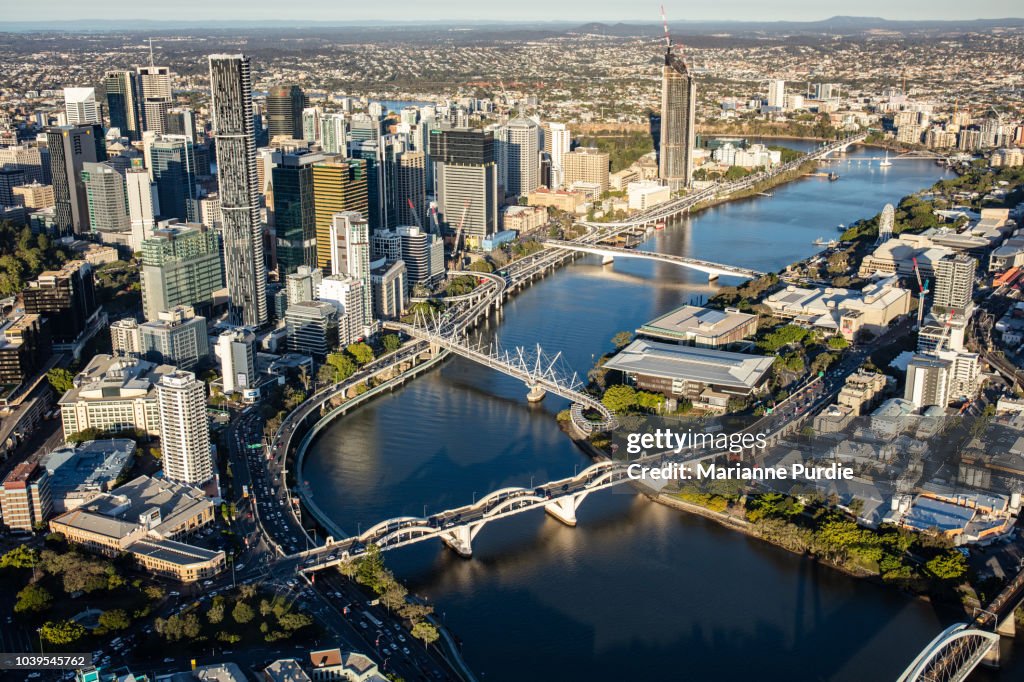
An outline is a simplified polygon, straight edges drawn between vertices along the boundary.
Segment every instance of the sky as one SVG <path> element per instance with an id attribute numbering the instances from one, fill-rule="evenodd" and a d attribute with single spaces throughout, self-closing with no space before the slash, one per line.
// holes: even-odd
<path id="1" fill-rule="evenodd" d="M 365 2 L 361 0 L 302 0 L 298 3 L 270 0 L 134 0 L 119 4 L 118 19 L 163 20 L 201 24 L 203 20 L 245 19 L 252 20 L 314 20 L 338 22 L 376 20 L 509 20 L 634 21 L 655 22 L 659 21 L 659 0 L 637 3 L 624 3 L 620 0 L 389 0 L 385 2 Z M 721 0 L 714 3 L 671 0 L 663 0 L 669 21 L 738 19 L 743 20 L 818 20 L 837 15 L 871 16 L 892 19 L 964 19 L 1018 17 L 1024 15 L 1024 8 L 1018 0 L 900 0 L 862 0 L 852 4 L 847 0 Z M 96 20 L 95 5 L 77 0 L 49 0 L 45 3 L 9 2 L 1 21 L 47 21 L 86 18 Z"/>

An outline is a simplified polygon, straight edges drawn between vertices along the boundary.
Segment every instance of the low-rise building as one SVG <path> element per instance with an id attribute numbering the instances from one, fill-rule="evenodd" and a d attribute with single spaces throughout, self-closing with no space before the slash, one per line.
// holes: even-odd
<path id="1" fill-rule="evenodd" d="M 671 188 L 654 180 L 630 182 L 627 187 L 628 205 L 628 210 L 643 211 L 670 200 L 671 196 Z"/>
<path id="2" fill-rule="evenodd" d="M 845 339 L 852 340 L 862 330 L 877 334 L 883 331 L 891 321 L 910 312 L 911 295 L 909 291 L 901 287 L 897 277 L 888 277 L 870 284 L 860 291 L 833 287 L 813 288 L 801 288 L 791 285 L 780 291 L 769 296 L 764 302 L 774 316 L 842 335 Z"/>
<path id="3" fill-rule="evenodd" d="M 588 200 L 583 192 L 560 190 L 551 190 L 540 187 L 527 195 L 527 204 L 531 206 L 540 206 L 553 208 L 570 213 L 576 213 Z"/>
<path id="4" fill-rule="evenodd" d="M 641 389 L 661 393 L 672 398 L 685 398 L 702 407 L 715 410 L 725 409 L 729 397 L 745 397 L 762 389 L 775 356 L 758 356 L 637 339 L 604 364 L 607 370 L 622 372 L 629 382 Z"/>
<path id="5" fill-rule="evenodd" d="M 296 659 L 290 658 L 275 660 L 266 667 L 263 672 L 263 679 L 267 682 L 311 682 L 311 679 Z"/>
<path id="6" fill-rule="evenodd" d="M 858 416 L 866 414 L 870 411 L 877 399 L 884 392 L 886 385 L 885 375 L 873 372 L 859 371 L 847 377 L 847 378 L 837 397 L 837 405 L 849 407 L 854 415 Z"/>
<path id="7" fill-rule="evenodd" d="M 135 441 L 128 439 L 89 440 L 78 445 L 68 444 L 54 450 L 42 458 L 41 463 L 46 469 L 50 478 L 51 497 L 55 513 L 62 513 L 80 506 L 112 488 L 130 464 L 136 447 Z"/>
<path id="8" fill-rule="evenodd" d="M 520 206 L 516 205 L 507 207 L 501 211 L 501 222 L 503 230 L 513 230 L 520 233 L 533 230 L 544 225 L 548 222 L 548 212 L 546 207 L 540 206 Z"/>
<path id="9" fill-rule="evenodd" d="M 377 665 L 370 657 L 358 652 L 343 652 L 338 648 L 311 651 L 309 655 L 313 682 L 385 682 L 386 678 L 381 674 Z"/>
<path id="10" fill-rule="evenodd" d="M 110 557 L 126 552 L 150 572 L 184 582 L 192 582 L 210 577 L 222 571 L 226 565 L 224 550 L 213 551 L 184 542 L 188 537 L 214 521 L 214 504 L 201 490 L 169 481 L 141 476 L 109 492 L 101 494 L 84 505 L 53 518 L 49 524 L 52 532 L 61 533 L 70 542 Z"/>
<path id="11" fill-rule="evenodd" d="M 757 330 L 757 316 L 740 312 L 735 309 L 728 308 L 723 311 L 689 305 L 684 305 L 641 326 L 636 330 L 639 335 L 663 341 L 667 341 L 708 348 L 718 348 L 739 342 L 755 334 Z"/>

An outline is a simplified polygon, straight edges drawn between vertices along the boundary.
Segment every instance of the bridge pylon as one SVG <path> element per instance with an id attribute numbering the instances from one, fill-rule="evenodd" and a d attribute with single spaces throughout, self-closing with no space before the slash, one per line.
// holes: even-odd
<path id="1" fill-rule="evenodd" d="M 444 543 L 461 557 L 467 559 L 472 557 L 472 542 L 484 524 L 483 522 L 460 525 L 443 532 L 439 535 Z"/>
<path id="2" fill-rule="evenodd" d="M 589 491 L 585 491 L 578 494 L 559 498 L 545 505 L 544 510 L 553 517 L 568 526 L 573 527 L 577 526 L 576 510 L 589 493 Z"/>
<path id="3" fill-rule="evenodd" d="M 546 394 L 546 390 L 538 384 L 528 385 L 529 390 L 527 397 L 528 402 L 536 403 L 542 401 Z"/>

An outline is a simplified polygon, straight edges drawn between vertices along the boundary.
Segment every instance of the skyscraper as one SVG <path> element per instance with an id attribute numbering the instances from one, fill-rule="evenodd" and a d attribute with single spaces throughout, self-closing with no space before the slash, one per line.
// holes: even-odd
<path id="1" fill-rule="evenodd" d="M 194 485 L 201 485 L 211 480 L 214 474 L 214 464 L 210 446 L 209 424 L 206 412 L 205 384 L 188 371 L 175 371 L 161 377 L 157 385 L 157 398 L 160 417 L 161 459 L 165 476 L 172 481 Z"/>
<path id="2" fill-rule="evenodd" d="M 174 226 L 158 230 L 142 243 L 141 282 L 144 314 L 147 320 L 156 320 L 160 311 L 167 310 L 179 305 L 191 306 L 205 313 L 211 306 L 214 292 L 224 287 L 224 280 L 219 233 L 200 225 L 179 224 Z"/>
<path id="3" fill-rule="evenodd" d="M 183 222 L 198 222 L 197 207 L 197 171 L 193 143 L 187 137 L 164 135 L 148 146 L 150 169 L 153 181 L 156 185 L 161 215 L 165 217 L 174 217 Z"/>
<path id="4" fill-rule="evenodd" d="M 771 80 L 768 82 L 767 105 L 770 107 L 784 108 L 785 104 L 785 80 Z"/>
<path id="5" fill-rule="evenodd" d="M 504 156 L 506 165 L 505 174 L 507 182 L 505 189 L 506 194 L 517 196 L 525 196 L 539 187 L 540 168 L 538 123 L 524 116 L 518 116 L 510 121 L 505 127 Z"/>
<path id="6" fill-rule="evenodd" d="M 343 212 L 335 215 L 331 227 L 331 273 L 337 276 L 350 277 L 360 282 L 363 300 L 361 308 L 364 319 L 362 324 L 369 326 L 372 312 L 372 297 L 370 256 L 371 250 L 368 224 L 361 214 L 353 212 Z"/>
<path id="7" fill-rule="evenodd" d="M 231 317 L 235 322 L 249 326 L 260 326 L 267 322 L 266 281 L 255 152 L 255 137 L 251 85 L 251 67 L 249 58 L 242 55 L 211 55 L 209 59 L 212 96 L 211 108 L 217 152 L 217 162 L 224 236 L 224 256 L 227 284 L 231 299 Z"/>
<path id="8" fill-rule="evenodd" d="M 426 154 L 422 151 L 405 151 L 399 156 L 396 180 L 396 186 L 397 220 L 398 224 L 426 226 L 427 217 L 426 184 Z"/>
<path id="9" fill-rule="evenodd" d="M 49 153 L 55 202 L 55 222 L 58 233 L 62 236 L 72 234 L 83 234 L 89 232 L 88 204 L 84 184 L 81 178 L 83 163 L 102 161 L 97 152 L 98 144 L 96 138 L 98 126 L 61 126 L 47 129 L 46 134 Z"/>
<path id="10" fill-rule="evenodd" d="M 566 124 L 552 122 L 547 125 L 545 137 L 545 151 L 550 155 L 552 180 L 550 189 L 556 189 L 562 186 L 563 182 L 565 165 L 564 156 L 570 152 L 571 144 L 571 134 Z"/>
<path id="11" fill-rule="evenodd" d="M 125 177 L 129 214 L 133 245 L 133 250 L 141 250 L 143 241 L 152 237 L 156 216 L 160 214 L 160 208 L 156 185 L 151 179 L 147 170 L 140 165 L 129 168 L 126 172 Z"/>
<path id="12" fill-rule="evenodd" d="M 95 92 L 95 88 L 87 87 L 64 88 L 65 107 L 68 124 L 74 126 L 101 123 Z"/>
<path id="13" fill-rule="evenodd" d="M 267 125 L 270 138 L 281 136 L 296 139 L 303 139 L 303 128 L 302 123 L 303 111 L 306 107 L 307 99 L 301 88 L 297 85 L 280 85 L 269 88 L 266 105 L 267 113 Z"/>
<path id="14" fill-rule="evenodd" d="M 333 113 L 322 116 L 321 123 L 321 143 L 324 151 L 329 153 L 347 155 L 348 151 L 347 144 L 348 124 L 343 114 Z"/>
<path id="15" fill-rule="evenodd" d="M 662 84 L 662 103 L 660 123 L 659 162 L 659 176 L 674 189 L 687 186 L 691 183 L 693 168 L 693 151 L 695 144 L 696 83 L 690 70 L 681 55 L 675 53 L 670 45 L 666 48 Z"/>
<path id="16" fill-rule="evenodd" d="M 302 139 L 308 142 L 316 142 L 320 140 L 320 122 L 322 113 L 320 107 L 308 107 L 303 110 L 301 119 L 302 121 Z"/>
<path id="17" fill-rule="evenodd" d="M 498 189 L 497 170 L 495 159 L 495 142 L 492 132 L 464 129 L 431 130 L 430 139 L 430 156 L 435 165 L 435 193 L 441 218 L 451 232 L 456 230 L 464 214 L 464 234 L 485 238 L 497 232 Z M 413 270 L 410 266 L 410 280 Z"/>
<path id="18" fill-rule="evenodd" d="M 332 272 L 330 229 L 336 213 L 347 211 L 355 211 L 366 217 L 368 208 L 368 197 L 366 167 L 366 161 L 337 156 L 315 164 L 312 169 L 313 179 L 316 243 L 316 266 L 328 272 Z"/>
<path id="19" fill-rule="evenodd" d="M 150 65 L 138 67 L 138 85 L 142 116 L 143 130 L 163 133 L 167 131 L 167 112 L 172 105 L 172 95 L 170 71 L 168 67 Z"/>
<path id="20" fill-rule="evenodd" d="M 103 163 L 85 162 L 81 174 L 86 193 L 90 228 L 92 232 L 98 233 L 102 241 L 118 241 L 127 242 L 130 236 L 131 226 L 129 215 L 125 179 L 109 164 Z"/>
<path id="21" fill-rule="evenodd" d="M 274 193 L 274 225 L 278 266 L 281 275 L 291 273 L 300 265 L 316 266 L 316 226 L 314 206 L 313 164 L 325 160 L 325 154 L 303 152 L 291 154 L 274 152 L 273 157 L 272 181 Z"/>
<path id="22" fill-rule="evenodd" d="M 140 108 L 140 99 L 137 80 L 135 72 L 128 70 L 107 71 L 104 82 L 110 126 L 119 129 L 122 135 L 133 141 L 141 139 L 142 126 Z"/>

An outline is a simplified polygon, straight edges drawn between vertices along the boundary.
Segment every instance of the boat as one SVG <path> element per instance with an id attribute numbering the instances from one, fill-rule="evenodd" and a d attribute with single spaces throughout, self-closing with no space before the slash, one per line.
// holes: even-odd
<path id="1" fill-rule="evenodd" d="M 811 243 L 818 246 L 822 246 L 826 244 L 826 242 L 823 237 L 819 237 Z"/>
<path id="2" fill-rule="evenodd" d="M 658 221 L 655 225 L 655 229 L 658 230 L 664 230 L 666 227 L 666 223 L 663 221 Z"/>
<path id="3" fill-rule="evenodd" d="M 840 232 L 845 232 L 847 228 L 844 224 L 840 223 L 836 229 Z"/>
<path id="4" fill-rule="evenodd" d="M 840 177 L 838 173 L 834 172 L 830 172 L 827 177 L 829 181 L 837 181 Z"/>
<path id="5" fill-rule="evenodd" d="M 888 151 L 887 149 L 885 153 L 885 157 L 880 163 L 880 167 L 888 167 L 892 165 L 892 163 L 889 159 L 888 155 Z"/>

